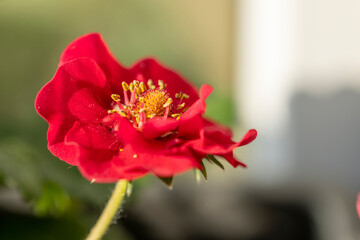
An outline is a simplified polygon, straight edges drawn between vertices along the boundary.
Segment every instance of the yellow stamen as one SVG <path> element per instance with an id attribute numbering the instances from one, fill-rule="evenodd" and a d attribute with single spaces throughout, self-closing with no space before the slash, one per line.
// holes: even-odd
<path id="1" fill-rule="evenodd" d="M 120 110 L 119 114 L 124 117 L 128 117 L 128 115 L 126 111 L 122 110 Z"/>
<path id="2" fill-rule="evenodd" d="M 139 88 L 139 81 L 135 80 L 133 82 L 135 88 Z"/>
<path id="3" fill-rule="evenodd" d="M 174 133 L 170 131 L 168 132 L 167 132 L 161 135 L 161 136 L 159 137 L 164 138 Z"/>
<path id="4" fill-rule="evenodd" d="M 150 90 L 151 89 L 155 89 L 156 87 L 151 79 L 150 78 L 147 82 L 147 84 Z"/>
<path id="5" fill-rule="evenodd" d="M 137 154 L 135 154 L 134 153 L 133 158 L 137 158 Z"/>
<path id="6" fill-rule="evenodd" d="M 184 98 L 186 99 L 190 98 L 188 97 L 190 96 L 184 93 L 182 93 L 182 95 L 180 99 L 183 100 Z"/>
<path id="7" fill-rule="evenodd" d="M 164 80 L 158 80 L 159 89 L 161 90 L 165 89 L 166 85 L 163 81 Z"/>
<path id="8" fill-rule="evenodd" d="M 177 118 L 181 116 L 183 114 L 179 113 L 174 113 L 176 114 L 171 114 L 171 117 Z"/>
<path id="9" fill-rule="evenodd" d="M 119 150 L 120 152 L 124 151 L 124 149 L 120 148 Z"/>
<path id="10" fill-rule="evenodd" d="M 185 107 L 187 108 L 183 109 L 182 113 L 183 111 L 183 113 L 189 109 L 189 107 Z"/>
<path id="11" fill-rule="evenodd" d="M 176 92 L 175 97 L 176 99 L 180 99 L 183 93 L 181 92 L 177 93 Z"/>
<path id="12" fill-rule="evenodd" d="M 185 106 L 185 102 L 183 103 L 178 105 L 177 110 L 181 109 Z"/>
<path id="13" fill-rule="evenodd" d="M 115 102 L 120 102 L 121 100 L 121 99 L 120 95 L 116 94 L 112 94 L 111 97 Z"/>
<path id="14" fill-rule="evenodd" d="M 132 83 L 134 82 L 130 83 L 129 88 L 132 93 L 134 89 L 134 83 Z"/>
<path id="15" fill-rule="evenodd" d="M 122 86 L 125 91 L 128 91 L 129 90 L 129 86 L 126 82 L 122 82 Z"/>
<path id="16" fill-rule="evenodd" d="M 173 101 L 172 98 L 168 98 L 166 102 L 163 106 L 165 108 L 169 106 Z"/>
<path id="17" fill-rule="evenodd" d="M 118 111 L 114 109 L 110 110 L 108 110 L 108 114 L 117 113 L 118 113 Z"/>
<path id="18" fill-rule="evenodd" d="M 140 88 L 142 93 L 146 91 L 147 89 L 146 85 L 142 82 L 140 84 Z"/>

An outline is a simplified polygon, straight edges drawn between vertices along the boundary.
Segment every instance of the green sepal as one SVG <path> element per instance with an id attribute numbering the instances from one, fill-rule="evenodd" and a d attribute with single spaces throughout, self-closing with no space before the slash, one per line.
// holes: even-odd
<path id="1" fill-rule="evenodd" d="M 209 162 L 214 163 L 219 167 L 224 170 L 225 169 L 223 165 L 212 155 L 211 154 L 207 154 L 206 157 L 209 161 Z"/>
<path id="2" fill-rule="evenodd" d="M 203 176 L 206 181 L 207 179 L 207 172 L 204 164 L 203 161 L 201 161 L 202 169 L 199 169 Z"/>
<path id="3" fill-rule="evenodd" d="M 173 184 L 173 177 L 157 177 L 171 189 Z"/>

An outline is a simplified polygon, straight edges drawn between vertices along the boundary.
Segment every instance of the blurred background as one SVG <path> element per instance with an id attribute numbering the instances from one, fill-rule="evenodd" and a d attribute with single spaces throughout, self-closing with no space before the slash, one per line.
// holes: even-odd
<path id="1" fill-rule="evenodd" d="M 208 180 L 197 184 L 193 172 L 177 176 L 172 191 L 152 175 L 135 181 L 133 194 L 125 202 L 116 220 L 118 224 L 112 226 L 104 239 L 230 239 L 251 240 L 290 239 L 351 240 L 360 238 L 359 220 L 355 211 L 356 194 L 360 189 L 360 66 L 360 2 L 356 0 L 188 0 L 177 1 L 157 0 L 55 1 L 35 0 L 0 0 L 0 158 L 0 239 L 83 239 L 97 219 L 113 189 L 113 184 L 91 184 L 82 178 L 77 169 L 53 157 L 46 147 L 47 123 L 35 113 L 34 102 L 37 92 L 55 73 L 61 52 L 73 39 L 90 32 L 100 32 L 119 61 L 127 67 L 143 56 L 155 56 L 163 63 L 180 72 L 198 86 L 208 82 L 215 88 L 207 103 L 207 115 L 219 122 L 233 127 L 236 141 L 250 128 L 256 128 L 260 134 L 255 142 L 236 151 L 237 156 L 248 165 L 247 169 L 234 169 L 224 161 L 225 171 L 207 163 Z"/>

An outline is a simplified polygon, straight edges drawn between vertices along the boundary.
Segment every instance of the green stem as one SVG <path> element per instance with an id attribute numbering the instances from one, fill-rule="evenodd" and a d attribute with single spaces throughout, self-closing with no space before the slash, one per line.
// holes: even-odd
<path id="1" fill-rule="evenodd" d="M 86 239 L 87 240 L 99 240 L 104 234 L 111 223 L 124 197 L 126 193 L 126 189 L 128 184 L 128 180 L 120 180 L 116 185 L 112 195 L 97 222 L 91 230 L 89 234 Z"/>

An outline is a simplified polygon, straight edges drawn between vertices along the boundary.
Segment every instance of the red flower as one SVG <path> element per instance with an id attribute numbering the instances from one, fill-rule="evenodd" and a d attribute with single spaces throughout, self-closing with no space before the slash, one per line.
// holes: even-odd
<path id="1" fill-rule="evenodd" d="M 360 193 L 358 193 L 357 197 L 356 208 L 359 218 L 360 218 Z"/>
<path id="2" fill-rule="evenodd" d="M 198 95 L 195 87 L 175 72 L 164 67 L 153 59 L 143 59 L 128 69 L 120 65 L 108 50 L 100 35 L 90 34 L 77 39 L 66 48 L 61 57 L 58 70 L 52 80 L 43 87 L 38 94 L 35 105 L 38 112 L 49 124 L 48 135 L 48 148 L 54 155 L 72 165 L 76 165 L 87 179 L 99 182 L 112 182 L 124 178 L 130 180 L 140 177 L 150 172 L 160 177 L 169 177 L 192 168 L 202 169 L 201 160 L 208 154 L 220 155 L 226 159 L 235 167 L 243 164 L 234 159 L 232 152 L 235 148 L 249 143 L 256 138 L 256 130 L 250 130 L 241 141 L 236 143 L 231 140 L 231 131 L 206 119 L 202 115 L 205 111 L 205 100 L 213 89 L 208 85 L 202 86 Z"/>

